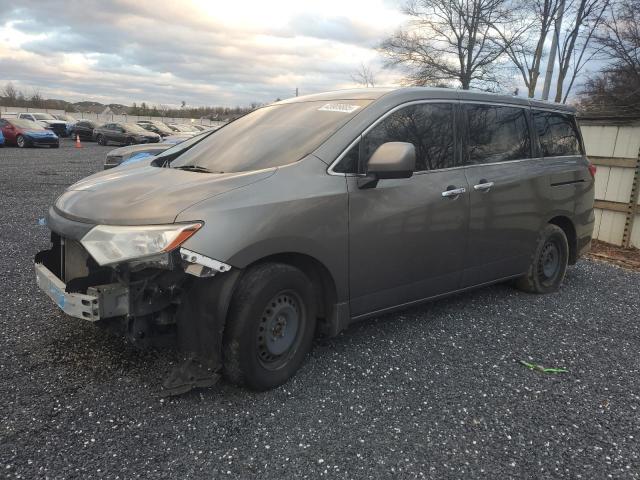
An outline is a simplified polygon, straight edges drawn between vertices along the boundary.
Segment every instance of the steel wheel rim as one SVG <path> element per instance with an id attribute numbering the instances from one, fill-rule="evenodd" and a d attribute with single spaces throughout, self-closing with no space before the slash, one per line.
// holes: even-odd
<path id="1" fill-rule="evenodd" d="M 261 316 L 256 336 L 258 351 L 258 360 L 265 369 L 274 370 L 282 367 L 294 354 L 299 346 L 304 322 L 304 305 L 299 295 L 288 289 L 277 294 L 268 302 Z"/>
<path id="2" fill-rule="evenodd" d="M 24 137 L 20 136 L 17 139 L 17 145 L 20 147 L 24 147 L 25 143 Z"/>
<path id="3" fill-rule="evenodd" d="M 556 242 L 550 240 L 545 243 L 541 251 L 539 263 L 538 267 L 538 271 L 541 277 L 546 280 L 551 280 L 555 278 L 560 269 L 560 250 Z"/>

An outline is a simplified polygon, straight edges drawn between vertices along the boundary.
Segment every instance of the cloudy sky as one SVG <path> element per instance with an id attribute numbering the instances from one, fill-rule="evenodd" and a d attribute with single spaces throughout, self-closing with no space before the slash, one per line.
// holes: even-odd
<path id="1" fill-rule="evenodd" d="M 292 96 L 297 86 L 302 94 L 353 86 L 351 75 L 364 62 L 377 72 L 377 84 L 391 85 L 399 80 L 398 74 L 380 68 L 380 60 L 374 47 L 405 20 L 400 12 L 400 0 L 193 0 L 189 1 L 107 0 L 22 0 L 4 3 L 0 11 L 0 86 L 10 81 L 29 96 L 37 89 L 43 97 L 131 104 L 143 101 L 153 104 L 177 105 L 183 100 L 190 105 L 247 105 L 252 102 L 267 102 Z"/>

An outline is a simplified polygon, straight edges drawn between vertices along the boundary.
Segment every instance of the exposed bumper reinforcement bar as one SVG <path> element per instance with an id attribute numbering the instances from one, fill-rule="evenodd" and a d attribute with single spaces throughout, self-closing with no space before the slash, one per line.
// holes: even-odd
<path id="1" fill-rule="evenodd" d="M 127 287 L 117 284 L 102 285 L 88 288 L 87 294 L 66 292 L 66 285 L 47 268 L 43 264 L 35 263 L 36 280 L 39 287 L 43 291 L 68 315 L 93 322 L 106 318 L 127 315 L 129 311 L 129 292 Z"/>

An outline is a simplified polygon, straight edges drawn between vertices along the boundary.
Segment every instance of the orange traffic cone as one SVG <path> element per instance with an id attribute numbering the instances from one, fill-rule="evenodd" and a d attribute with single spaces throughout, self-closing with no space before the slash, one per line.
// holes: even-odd
<path id="1" fill-rule="evenodd" d="M 76 137 L 75 148 L 82 148 L 81 142 L 80 141 L 79 134 L 77 134 Z"/>

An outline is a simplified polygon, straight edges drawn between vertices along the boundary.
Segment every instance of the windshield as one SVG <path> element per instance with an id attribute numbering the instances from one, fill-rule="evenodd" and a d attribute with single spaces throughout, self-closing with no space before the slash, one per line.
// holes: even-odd
<path id="1" fill-rule="evenodd" d="M 187 125 L 177 125 L 175 124 L 170 126 L 179 130 L 177 131 L 184 132 L 188 132 L 190 133 L 196 131 L 196 130 Z"/>
<path id="2" fill-rule="evenodd" d="M 183 168 L 190 166 L 203 167 L 214 172 L 242 172 L 280 166 L 296 162 L 313 151 L 364 107 L 369 104 L 371 100 L 339 100 L 335 101 L 316 101 L 273 105 L 261 108 L 234 121 L 215 131 L 204 140 L 172 162 L 171 167 Z"/>
<path id="3" fill-rule="evenodd" d="M 157 121 L 152 121 L 148 123 L 150 123 L 156 127 L 163 133 L 170 134 L 174 133 L 172 129 L 171 129 L 165 124 L 161 122 Z"/>
<path id="4" fill-rule="evenodd" d="M 128 123 L 123 125 L 126 130 L 133 133 L 146 134 L 150 133 L 137 124 Z"/>
<path id="5" fill-rule="evenodd" d="M 37 123 L 30 120 L 22 119 L 11 119 L 10 122 L 11 123 L 16 127 L 25 129 L 36 130 L 45 130 L 42 126 Z"/>
<path id="6" fill-rule="evenodd" d="M 69 122 L 76 122 L 76 119 L 73 117 L 69 115 L 56 115 L 56 117 L 57 119 Z"/>
<path id="7" fill-rule="evenodd" d="M 157 158 L 163 159 L 171 161 L 171 159 L 176 157 L 183 152 L 189 149 L 194 145 L 198 143 L 213 132 L 203 132 L 196 135 L 169 148 L 158 155 L 157 154 Z"/>
<path id="8" fill-rule="evenodd" d="M 33 113 L 34 118 L 38 120 L 55 120 L 55 119 L 52 115 L 44 113 Z"/>

